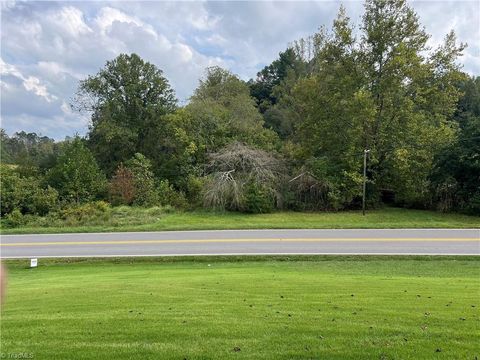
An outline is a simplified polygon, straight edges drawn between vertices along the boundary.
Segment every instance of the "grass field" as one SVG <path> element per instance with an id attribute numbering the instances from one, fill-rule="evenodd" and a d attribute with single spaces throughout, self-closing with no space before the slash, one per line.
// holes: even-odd
<path id="1" fill-rule="evenodd" d="M 37 220 L 42 226 L 33 224 L 11 229 L 5 228 L 1 229 L 2 234 L 51 233 L 76 232 L 140 231 L 181 230 L 236 229 L 301 228 L 444 228 L 480 228 L 480 217 L 457 214 L 447 214 L 430 211 L 395 208 L 388 208 L 367 211 L 366 216 L 362 216 L 361 211 L 304 213 L 300 212 L 279 212 L 268 214 L 259 214 L 221 213 L 201 211 L 191 212 L 163 212 L 161 208 L 153 208 L 149 209 L 139 208 L 120 207 L 110 209 L 108 214 L 77 222 L 63 222 L 56 220 L 43 219 Z"/>
<path id="2" fill-rule="evenodd" d="M 25 262 L 9 261 L 9 286 L 1 323 L 1 351 L 4 355 L 23 353 L 38 359 L 471 359 L 479 358 L 480 260 L 476 257 L 441 258 L 425 257 L 325 257 L 291 258 L 243 258 L 139 259 L 83 260 L 69 263 L 64 260 L 41 260 L 39 269 L 27 269 Z"/>

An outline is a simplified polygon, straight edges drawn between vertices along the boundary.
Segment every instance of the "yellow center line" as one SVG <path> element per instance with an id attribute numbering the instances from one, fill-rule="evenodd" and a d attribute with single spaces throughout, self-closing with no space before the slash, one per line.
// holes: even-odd
<path id="1" fill-rule="evenodd" d="M 229 238 L 227 239 L 187 239 L 181 240 L 177 239 L 135 240 L 116 240 L 94 241 L 74 241 L 34 242 L 2 243 L 0 246 L 5 247 L 38 246 L 53 246 L 76 245 L 127 245 L 150 244 L 170 244 L 193 243 L 247 243 L 270 242 L 358 242 L 387 242 L 391 241 L 406 242 L 424 242 L 422 241 L 437 242 L 460 241 L 470 242 L 475 241 L 479 243 L 480 239 L 470 238 L 237 238 Z"/>

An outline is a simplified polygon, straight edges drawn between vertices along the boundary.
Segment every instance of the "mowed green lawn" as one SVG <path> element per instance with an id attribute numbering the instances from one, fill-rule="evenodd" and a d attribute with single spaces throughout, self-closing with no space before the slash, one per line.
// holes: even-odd
<path id="1" fill-rule="evenodd" d="M 480 329 L 480 260 L 475 257 L 440 258 L 426 257 L 407 258 L 365 257 L 286 257 L 280 258 L 257 258 L 137 259 L 92 260 L 68 263 L 63 260 L 51 261 L 41 260 L 39 269 L 27 269 L 24 262 L 9 262 L 9 283 L 7 300 L 2 311 L 1 332 L 1 354 L 23 353 L 32 354 L 35 359 L 473 359 L 480 357 L 479 341 Z"/>
<path id="2" fill-rule="evenodd" d="M 122 206 L 111 209 L 107 220 L 101 217 L 89 220 L 86 224 L 76 224 L 65 223 L 52 226 L 50 221 L 46 221 L 44 226 L 29 225 L 12 229 L 4 228 L 0 229 L 3 234 L 86 232 L 135 231 L 189 230 L 236 229 L 282 229 L 363 228 L 480 228 L 480 217 L 460 214 L 398 208 L 386 208 L 375 210 L 368 210 L 364 217 L 360 211 L 326 212 L 276 212 L 268 214 L 247 214 L 228 212 L 215 212 L 203 211 L 181 212 L 177 211 L 166 213 L 162 212 L 161 208 L 152 208 L 148 209 Z"/>

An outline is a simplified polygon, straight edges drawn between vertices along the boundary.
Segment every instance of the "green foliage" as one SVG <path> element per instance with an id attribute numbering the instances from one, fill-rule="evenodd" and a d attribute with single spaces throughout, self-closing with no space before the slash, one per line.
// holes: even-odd
<path id="1" fill-rule="evenodd" d="M 460 210 L 462 210 L 466 213 L 472 215 L 480 215 L 480 192 L 478 191 L 472 195 L 470 195 L 470 197 L 464 208 Z"/>
<path id="2" fill-rule="evenodd" d="M 381 189 L 391 189 L 396 192 L 398 202 L 405 205 L 429 206 L 429 175 L 432 169 L 434 156 L 455 138 L 455 125 L 450 121 L 460 92 L 454 85 L 462 77 L 455 62 L 463 48 L 462 43 L 457 47 L 453 33 L 447 36 L 444 44 L 426 57 L 428 36 L 421 27 L 417 16 L 404 0 L 375 1 L 366 1 L 360 39 L 353 38 L 354 30 L 342 7 L 330 33 L 323 29 L 309 39 L 312 50 L 305 59 L 310 63 L 311 74 L 297 82 L 293 92 L 293 103 L 300 116 L 291 139 L 299 143 L 303 151 L 298 160 L 318 159 L 325 163 L 326 181 L 333 188 L 332 201 L 338 203 L 334 207 L 349 207 L 360 191 L 358 176 L 361 172 L 363 149 L 370 149 L 368 175 L 371 182 L 369 197 L 373 200 L 378 199 Z M 308 48 L 299 43 L 296 49 Z M 296 50 L 305 57 L 307 53 Z"/>
<path id="3" fill-rule="evenodd" d="M 205 153 L 205 147 L 203 143 L 204 139 L 200 130 L 201 124 L 197 123 L 190 112 L 183 109 L 179 109 L 173 113 L 168 114 L 162 117 L 161 120 L 149 125 L 149 135 L 145 137 L 142 145 L 152 164 L 152 170 L 157 178 L 164 179 L 168 179 L 171 183 L 180 188 L 185 187 L 185 179 L 193 172 L 194 172 L 198 162 L 202 163 Z M 209 135 L 213 138 L 213 134 Z"/>
<path id="4" fill-rule="evenodd" d="M 66 201 L 72 201 L 78 203 L 87 202 L 98 198 L 105 193 L 106 185 L 106 181 L 104 175 L 99 168 L 91 152 L 85 145 L 83 140 L 76 136 L 72 141 L 65 145 L 65 151 L 59 158 L 55 165 L 47 174 L 47 182 L 58 191 L 61 198 Z"/>
<path id="5" fill-rule="evenodd" d="M 278 102 L 278 93 L 275 88 L 281 85 L 284 80 L 290 75 L 297 77 L 304 72 L 305 64 L 299 55 L 291 47 L 286 50 L 279 53 L 279 58 L 275 60 L 269 65 L 264 67 L 261 71 L 257 73 L 257 79 L 254 81 L 250 81 L 250 94 L 255 98 L 260 111 L 263 113 Z"/>
<path id="6" fill-rule="evenodd" d="M 292 115 L 288 109 L 283 108 L 279 106 L 275 106 L 270 108 L 266 110 L 264 114 L 265 126 L 270 129 L 276 132 L 281 139 L 286 139 L 292 134 L 293 130 Z"/>
<path id="7" fill-rule="evenodd" d="M 340 209 L 349 205 L 356 196 L 360 195 L 361 188 L 357 178 L 361 170 L 361 151 L 364 141 L 363 130 L 372 115 L 373 106 L 370 94 L 361 89 L 362 80 L 358 66 L 358 56 L 348 18 L 342 8 L 334 24 L 333 33 L 329 34 L 324 30 L 316 34 L 315 55 L 309 62 L 314 63 L 312 75 L 299 81 L 293 91 L 293 105 L 298 108 L 301 119 L 296 126 L 294 140 L 300 143 L 303 151 L 299 154 L 303 169 L 299 169 L 297 173 L 311 173 L 311 179 L 305 178 L 306 183 L 312 182 L 311 189 L 305 188 L 305 183 L 300 179 L 292 183 L 296 201 L 303 199 L 307 208 Z"/>
<path id="8" fill-rule="evenodd" d="M 25 214 L 33 214 L 44 215 L 53 210 L 58 209 L 58 195 L 57 191 L 49 186 L 43 187 L 41 183 L 41 178 L 37 177 L 24 177 L 20 175 L 15 167 L 6 165 L 1 165 L 0 190 L 1 215 L 5 215 L 17 210 Z"/>
<path id="9" fill-rule="evenodd" d="M 204 177 L 199 177 L 192 175 L 190 175 L 187 180 L 187 183 L 185 196 L 188 202 L 190 208 L 194 209 L 197 208 L 201 208 L 203 200 L 203 196 L 205 185 L 207 179 Z"/>
<path id="10" fill-rule="evenodd" d="M 78 205 L 74 205 L 67 207 L 60 212 L 59 217 L 64 221 L 66 225 L 71 226 L 87 223 L 91 222 L 92 220 L 100 222 L 106 222 L 110 218 L 111 214 L 111 210 L 109 204 L 103 201 L 97 201 Z"/>
<path id="11" fill-rule="evenodd" d="M 480 77 L 475 79 L 471 78 L 464 82 L 461 86 L 465 93 L 461 100 L 455 117 L 459 125 L 459 134 L 457 140 L 438 154 L 435 160 L 435 166 L 430 177 L 432 183 L 433 199 L 439 209 L 443 211 L 457 210 L 479 215 L 480 211 L 480 109 L 478 105 L 480 98 Z"/>
<path id="12" fill-rule="evenodd" d="M 131 205 L 147 207 L 158 205 L 170 205 L 179 208 L 186 208 L 188 204 L 183 193 L 176 190 L 173 185 L 169 183 L 168 179 L 161 180 L 156 184 L 151 161 L 142 154 L 136 153 L 131 159 L 126 162 L 125 167 L 121 164 L 117 169 L 114 176 L 110 182 L 109 190 L 111 200 L 114 205 Z"/>
<path id="13" fill-rule="evenodd" d="M 271 192 L 271 190 L 253 181 L 246 185 L 245 192 L 245 207 L 244 211 L 248 213 L 268 213 L 273 211 L 275 203 L 274 204 L 275 198 Z"/>
<path id="14" fill-rule="evenodd" d="M 26 222 L 25 216 L 23 215 L 19 209 L 15 209 L 6 215 L 4 220 L 2 221 L 2 225 L 3 225 L 8 228 L 14 228 L 19 227 L 25 224 Z"/>
<path id="15" fill-rule="evenodd" d="M 0 129 L 1 157 L 3 163 L 20 165 L 19 166 L 24 168 L 25 172 L 38 170 L 42 173 L 53 165 L 62 148 L 62 142 L 56 142 L 52 139 L 45 136 L 41 136 L 34 133 L 27 133 L 24 131 L 17 132 L 10 138 L 3 129 Z M 22 173 L 22 175 L 34 175 L 31 173 Z"/>
<path id="16" fill-rule="evenodd" d="M 369 149 L 367 176 L 367 204 L 371 207 L 379 206 L 383 193 L 393 194 L 397 205 L 479 213 L 480 78 L 470 78 L 461 71 L 457 61 L 466 45 L 458 44 L 453 31 L 446 35 L 444 43 L 431 51 L 427 46 L 428 35 L 407 0 L 366 0 L 361 25 L 355 29 L 342 6 L 330 32 L 323 27 L 315 34 L 295 42 L 275 60 L 259 72 L 255 81 L 245 82 L 229 71 L 218 67 L 208 68 L 188 104 L 178 109 L 174 93 L 160 69 L 135 54 L 122 54 L 107 63 L 99 72 L 80 83 L 74 107 L 91 115 L 91 126 L 86 140 L 77 138 L 56 143 L 51 139 L 32 133 L 19 132 L 10 137 L 2 129 L 0 133 L 2 160 L 15 165 L 2 168 L 1 215 L 8 214 L 17 209 L 23 214 L 53 214 L 59 203 L 82 203 L 108 198 L 114 205 L 155 206 L 160 204 L 183 209 L 203 206 L 235 211 L 266 212 L 274 208 L 302 210 L 337 210 L 359 208 L 362 190 L 363 150 Z"/>
<path id="17" fill-rule="evenodd" d="M 51 211 L 44 216 L 28 214 L 18 214 L 19 210 L 14 210 L 15 214 L 10 213 L 1 218 L 1 225 L 3 229 L 12 229 L 11 231 L 19 230 L 23 228 L 37 228 L 36 232 L 41 232 L 41 229 L 57 228 L 61 232 L 70 231 L 75 228 L 79 231 L 103 231 L 108 227 L 109 231 L 117 230 L 125 230 L 125 227 L 132 226 L 141 226 L 147 224 L 155 224 L 167 214 L 175 213 L 180 214 L 171 205 L 161 206 L 154 206 L 149 208 L 132 206 L 120 206 L 112 207 L 107 203 L 103 201 L 78 204 L 73 203 L 67 204 L 63 204 L 64 207 L 56 211 Z"/>
<path id="18" fill-rule="evenodd" d="M 183 192 L 176 191 L 173 186 L 173 185 L 168 182 L 168 180 L 161 180 L 158 185 L 157 190 L 159 198 L 159 203 L 164 206 L 168 206 L 169 205 L 174 207 L 178 209 L 185 209 L 189 207 L 189 204 Z"/>
<path id="19" fill-rule="evenodd" d="M 21 202 L 23 186 L 22 181 L 19 175 L 12 166 L 5 165 L 1 165 L 0 187 L 0 191 L 1 199 L 0 198 L 1 213 L 2 215 L 7 214 L 11 212 L 19 206 Z"/>
<path id="20" fill-rule="evenodd" d="M 155 181 L 151 163 L 143 154 L 137 153 L 130 159 L 126 163 L 126 168 L 130 171 L 133 176 L 134 194 L 133 204 L 141 206 L 152 206 L 158 204 L 159 199 L 155 187 Z"/>
<path id="21" fill-rule="evenodd" d="M 235 141 L 239 141 L 249 145 L 267 149 L 273 149 L 278 141 L 274 132 L 263 127 L 263 120 L 255 105 L 255 100 L 251 97 L 248 85 L 230 72 L 218 67 L 208 68 L 205 78 L 201 80 L 199 85 L 191 99 L 190 103 L 185 109 L 191 113 L 197 128 L 196 134 L 201 142 L 198 147 L 211 152 L 217 151 L 222 147 Z"/>
<path id="22" fill-rule="evenodd" d="M 59 208 L 58 192 L 53 188 L 48 185 L 46 189 L 37 188 L 32 197 L 32 213 L 43 216 L 50 212 L 55 210 Z"/>
<path id="23" fill-rule="evenodd" d="M 173 111 L 176 107 L 175 95 L 162 71 L 152 64 L 143 60 L 136 54 L 127 55 L 122 54 L 113 60 L 106 63 L 105 67 L 96 74 L 81 82 L 76 101 L 76 106 L 80 111 L 93 111 L 92 124 L 89 134 L 89 144 L 101 166 L 108 175 L 112 174 L 120 163 L 128 160 L 137 152 L 150 156 L 153 149 L 145 148 L 144 142 L 149 143 L 148 139 L 157 136 L 149 131 L 155 128 L 155 124 L 160 121 L 162 116 Z"/>
<path id="24" fill-rule="evenodd" d="M 362 177 L 360 173 L 355 171 L 349 172 L 333 167 L 325 157 L 309 158 L 303 167 L 298 170 L 299 173 L 291 178 L 288 182 L 287 190 L 289 194 L 287 204 L 290 207 L 297 210 L 331 210 L 335 211 L 350 208 L 361 195 L 361 191 Z"/>

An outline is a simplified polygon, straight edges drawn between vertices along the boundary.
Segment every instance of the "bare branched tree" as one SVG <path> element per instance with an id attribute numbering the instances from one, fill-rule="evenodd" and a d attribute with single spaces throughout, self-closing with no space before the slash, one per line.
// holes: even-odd
<path id="1" fill-rule="evenodd" d="M 288 181 L 288 190 L 293 195 L 295 203 L 302 204 L 301 210 L 324 210 L 328 208 L 328 193 L 330 189 L 328 182 L 319 179 L 310 172 L 304 168 L 302 168 L 300 173 Z"/>
<path id="2" fill-rule="evenodd" d="M 207 166 L 207 173 L 210 174 L 210 180 L 207 184 L 204 196 L 204 202 L 207 207 L 235 210 L 244 210 L 245 192 L 247 184 L 254 183 L 271 194 L 278 206 L 281 202 L 281 196 L 278 190 L 284 178 L 285 168 L 283 161 L 279 158 L 271 153 L 258 149 L 252 148 L 238 142 L 229 145 L 218 152 L 210 155 L 210 160 Z"/>

